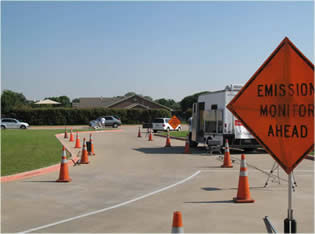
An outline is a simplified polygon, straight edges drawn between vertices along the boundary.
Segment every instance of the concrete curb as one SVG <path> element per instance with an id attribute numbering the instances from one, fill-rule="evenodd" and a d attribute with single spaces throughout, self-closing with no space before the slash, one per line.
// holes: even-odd
<path id="1" fill-rule="evenodd" d="M 22 179 L 31 178 L 29 177 L 37 176 L 53 172 L 60 170 L 60 165 L 59 163 L 54 165 L 43 168 L 33 170 L 29 171 L 6 176 L 0 177 L 0 183 L 14 181 Z M 75 152 L 71 151 L 65 147 L 66 151 L 70 153 L 71 157 L 68 161 L 68 165 L 73 165 L 80 159 L 77 157 L 72 155 L 75 155 Z M 100 133 L 107 132 L 119 132 L 124 130 L 119 129 L 117 130 L 111 130 L 91 131 L 81 131 L 84 133 L 95 133 L 102 132 Z M 56 137 L 64 135 L 64 133 L 60 133 L 55 135 L 55 136 L 60 142 L 63 146 L 63 144 L 59 138 Z"/>

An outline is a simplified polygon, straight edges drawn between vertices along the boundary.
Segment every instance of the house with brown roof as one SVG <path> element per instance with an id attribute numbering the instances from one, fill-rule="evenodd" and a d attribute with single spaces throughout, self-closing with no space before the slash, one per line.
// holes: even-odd
<path id="1" fill-rule="evenodd" d="M 110 98 L 106 97 L 83 97 L 79 98 L 79 102 L 77 103 L 73 103 L 73 107 L 76 108 L 109 108 L 130 109 L 164 109 L 170 111 L 172 111 L 172 109 L 168 107 L 155 102 L 138 95 L 131 95 L 133 96 L 121 97 L 114 97 Z"/>

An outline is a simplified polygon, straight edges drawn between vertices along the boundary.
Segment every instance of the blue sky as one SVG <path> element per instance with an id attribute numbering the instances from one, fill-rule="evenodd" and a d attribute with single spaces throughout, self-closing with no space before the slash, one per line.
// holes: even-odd
<path id="1" fill-rule="evenodd" d="M 72 99 L 80 97 L 107 97 L 123 95 L 131 91 L 155 98 L 171 98 L 179 101 L 186 96 L 202 91 L 223 89 L 227 84 L 244 84 L 286 36 L 314 63 L 314 2 L 72 2 L 68 2 L 1 2 L 1 61 L 2 65 L 1 76 L 1 88 L 21 92 L 30 100 L 38 100 L 45 97 L 66 95 Z"/>

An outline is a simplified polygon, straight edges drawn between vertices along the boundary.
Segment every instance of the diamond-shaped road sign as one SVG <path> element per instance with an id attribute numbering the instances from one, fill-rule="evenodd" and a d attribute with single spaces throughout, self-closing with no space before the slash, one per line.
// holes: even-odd
<path id="1" fill-rule="evenodd" d="M 288 174 L 293 170 L 314 147 L 314 66 L 295 46 L 290 40 L 286 37 L 232 100 L 227 107 L 244 125 L 256 138 L 259 142 L 271 155 Z"/>
<path id="2" fill-rule="evenodd" d="M 179 119 L 174 115 L 169 121 L 168 123 L 172 126 L 173 129 L 176 129 L 179 124 L 181 123 Z"/>

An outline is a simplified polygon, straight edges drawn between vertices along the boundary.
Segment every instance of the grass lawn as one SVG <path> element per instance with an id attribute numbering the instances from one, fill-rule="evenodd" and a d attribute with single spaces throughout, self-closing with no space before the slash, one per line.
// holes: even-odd
<path id="1" fill-rule="evenodd" d="M 186 138 L 188 134 L 188 131 L 170 131 L 170 136 L 177 137 Z M 166 136 L 167 134 L 167 132 L 158 132 L 159 134 L 164 135 Z"/>
<path id="2" fill-rule="evenodd" d="M 45 167 L 56 164 L 61 161 L 61 148 L 62 146 L 55 136 L 55 134 L 64 132 L 64 130 L 29 130 L 11 129 L 6 130 L 1 130 L 1 176 L 9 175 L 27 171 L 40 168 Z"/>
<path id="3" fill-rule="evenodd" d="M 9 129 L 5 130 L 1 130 L 1 176 L 9 175 L 41 168 L 60 163 L 62 152 L 62 146 L 55 136 L 55 134 L 64 133 L 64 129 L 52 130 L 53 129 L 43 130 L 32 130 Z M 90 131 L 93 129 L 73 129 L 74 138 L 77 131 Z M 69 129 L 67 128 L 69 136 Z"/>

